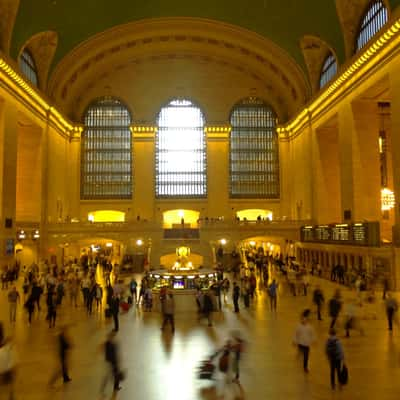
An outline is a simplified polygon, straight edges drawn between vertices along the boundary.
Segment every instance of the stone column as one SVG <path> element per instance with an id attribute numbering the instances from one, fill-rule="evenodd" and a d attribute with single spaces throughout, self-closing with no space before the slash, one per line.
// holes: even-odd
<path id="1" fill-rule="evenodd" d="M 16 236 L 16 193 L 17 165 L 18 109 L 12 104 L 5 101 L 0 106 L 0 199 L 1 203 L 0 208 L 0 257 L 1 267 L 6 264 L 14 262 L 14 247 Z"/>
<path id="2" fill-rule="evenodd" d="M 339 170 L 341 194 L 341 217 L 343 221 L 345 218 L 344 214 L 346 210 L 351 212 L 350 220 L 354 211 L 354 192 L 353 169 L 353 138 L 354 124 L 352 108 L 350 103 L 346 103 L 340 107 L 338 115 L 338 128 L 339 136 L 338 134 L 339 148 Z"/>
<path id="3" fill-rule="evenodd" d="M 390 90 L 391 112 L 390 124 L 391 136 L 392 160 L 393 189 L 395 196 L 395 209 L 394 207 L 395 220 L 393 228 L 393 243 L 396 247 L 400 247 L 400 168 L 400 152 L 398 151 L 400 148 L 400 74 L 393 68 L 390 72 L 389 78 L 390 80 Z"/>

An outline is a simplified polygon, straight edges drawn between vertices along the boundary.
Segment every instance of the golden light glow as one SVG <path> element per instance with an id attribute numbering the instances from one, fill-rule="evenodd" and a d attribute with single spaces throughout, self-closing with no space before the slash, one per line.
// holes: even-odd
<path id="1" fill-rule="evenodd" d="M 157 127 L 155 126 L 131 126 L 130 129 L 132 134 L 135 139 L 154 139 L 155 135 L 157 131 Z"/>
<path id="2" fill-rule="evenodd" d="M 237 211 L 236 215 L 240 220 L 244 220 L 245 219 L 248 221 L 256 221 L 258 217 L 261 217 L 261 219 L 266 220 L 272 220 L 273 215 L 271 211 L 270 210 L 258 209 L 247 209 L 243 210 Z"/>
<path id="3" fill-rule="evenodd" d="M 229 133 L 231 132 L 231 127 L 229 126 L 208 126 L 204 128 L 208 138 L 221 139 L 225 139 L 229 137 Z"/>
<path id="4" fill-rule="evenodd" d="M 227 241 L 227 240 L 223 238 L 223 239 L 220 240 L 221 245 L 226 245 Z"/>
<path id="5" fill-rule="evenodd" d="M 0 58 L 0 76 L 2 80 L 12 91 L 18 95 L 36 111 L 44 117 L 48 118 L 49 121 L 64 134 L 72 135 L 70 134 L 75 131 L 75 126 L 64 117 L 52 106 L 45 100 L 43 98 L 41 94 L 34 88 L 20 75 L 7 63 L 4 59 Z"/>
<path id="6" fill-rule="evenodd" d="M 180 257 L 188 257 L 190 254 L 190 248 L 186 246 L 181 246 L 176 249 L 176 255 Z"/>
<path id="7" fill-rule="evenodd" d="M 383 211 L 387 211 L 393 209 L 395 205 L 395 197 L 394 192 L 387 188 L 383 188 L 381 191 L 381 210 Z"/>
<path id="8" fill-rule="evenodd" d="M 90 212 L 88 215 L 88 220 L 91 222 L 125 222 L 125 213 L 121 211 L 111 210 L 98 210 L 96 211 Z"/>
<path id="9" fill-rule="evenodd" d="M 170 229 L 177 225 L 181 224 L 183 217 L 185 225 L 188 224 L 192 227 L 197 227 L 197 222 L 199 218 L 200 212 L 193 210 L 173 209 L 175 210 L 168 210 L 163 213 L 163 225 L 164 229 Z"/>

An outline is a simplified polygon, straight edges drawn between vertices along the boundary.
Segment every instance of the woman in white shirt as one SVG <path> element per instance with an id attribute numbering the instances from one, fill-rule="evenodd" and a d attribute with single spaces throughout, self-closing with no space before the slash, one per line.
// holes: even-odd
<path id="1" fill-rule="evenodd" d="M 304 372 L 309 373 L 308 365 L 309 353 L 311 344 L 315 341 L 315 332 L 313 326 L 309 322 L 308 318 L 311 310 L 305 310 L 302 314 L 301 320 L 295 331 L 294 338 L 294 342 L 298 347 L 299 351 L 303 354 L 303 364 Z"/>

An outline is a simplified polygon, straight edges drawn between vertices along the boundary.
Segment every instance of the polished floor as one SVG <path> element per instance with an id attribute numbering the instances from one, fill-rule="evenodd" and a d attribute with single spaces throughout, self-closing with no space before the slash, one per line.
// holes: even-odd
<path id="1" fill-rule="evenodd" d="M 233 313 L 231 304 L 224 305 L 222 312 L 215 312 L 213 327 L 208 327 L 206 321 L 198 323 L 196 314 L 189 310 L 194 299 L 177 298 L 178 308 L 176 315 L 176 331 L 173 336 L 168 329 L 164 333 L 160 331 L 160 316 L 157 311 L 147 312 L 134 308 L 120 317 L 121 328 L 117 336 L 120 346 L 122 362 L 126 375 L 122 390 L 114 397 L 109 386 L 106 398 L 152 400 L 279 399 L 339 399 L 366 400 L 370 399 L 397 400 L 400 392 L 400 327 L 395 326 L 393 334 L 388 333 L 382 300 L 378 299 L 375 304 L 369 304 L 358 309 L 366 334 L 362 336 L 355 330 L 350 338 L 344 338 L 344 330 L 340 329 L 340 337 L 344 344 L 346 361 L 350 372 L 349 384 L 343 390 L 332 391 L 329 384 L 329 373 L 324 348 L 329 322 L 327 317 L 319 323 L 313 315 L 312 321 L 317 333 L 317 340 L 312 348 L 310 358 L 310 374 L 304 374 L 296 348 L 292 344 L 293 333 L 301 310 L 311 306 L 311 295 L 293 297 L 282 282 L 280 289 L 277 314 L 270 313 L 266 295 L 261 291 L 249 310 L 242 308 L 238 315 Z M 50 390 L 47 383 L 56 366 L 55 355 L 55 329 L 49 329 L 45 321 L 45 310 L 36 315 L 33 324 L 29 327 L 23 308 L 19 307 L 16 325 L 11 327 L 8 321 L 8 308 L 5 291 L 0 291 L 0 320 L 4 321 L 7 334 L 13 336 L 18 352 L 17 400 L 100 399 L 99 389 L 105 372 L 105 363 L 101 345 L 113 324 L 104 319 L 102 311 L 88 317 L 82 307 L 72 308 L 66 301 L 59 311 L 57 324 L 69 323 L 73 346 L 70 356 L 70 373 L 72 380 L 67 386 L 60 383 Z M 217 378 L 216 385 L 207 381 L 199 381 L 196 377 L 196 368 L 199 362 L 224 343 L 233 330 L 239 330 L 248 343 L 241 366 L 241 388 L 235 384 L 226 385 Z M 312 284 L 321 283 L 326 297 L 330 297 L 336 285 L 315 279 Z M 354 298 L 356 293 L 344 289 L 344 300 Z M 4 388 L 0 386 L 0 399 L 6 398 Z"/>

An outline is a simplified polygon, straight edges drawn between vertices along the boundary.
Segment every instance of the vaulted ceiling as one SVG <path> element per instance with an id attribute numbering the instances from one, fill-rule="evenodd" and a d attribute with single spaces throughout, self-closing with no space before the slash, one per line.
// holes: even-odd
<path id="1" fill-rule="evenodd" d="M 304 65 L 299 40 L 305 34 L 315 35 L 323 39 L 335 49 L 340 60 L 344 58 L 344 43 L 334 0 L 253 0 L 249 1 L 241 0 L 148 0 L 144 1 L 130 0 L 21 0 L 12 38 L 12 55 L 17 55 L 20 49 L 29 38 L 39 32 L 53 30 L 59 34 L 59 43 L 55 58 L 55 63 L 75 47 L 93 35 L 117 25 L 148 18 L 169 17 L 194 17 L 212 19 L 236 25 L 248 29 L 268 38 L 288 52 L 299 64 Z M 393 4 L 400 3 L 398 0 L 391 0 Z"/>
<path id="2" fill-rule="evenodd" d="M 370 0 L 218 0 L 148 0 L 144 1 L 126 0 L 0 0 L 0 7 L 8 12 L 14 7 L 16 15 L 9 38 L 0 36 L 2 43 L 9 42 L 10 55 L 15 59 L 26 44 L 37 57 L 40 72 L 43 76 L 41 88 L 69 115 L 76 118 L 93 96 L 101 95 L 105 88 L 119 87 L 118 95 L 124 96 L 124 80 L 136 81 L 139 86 L 141 79 L 159 79 L 160 72 L 181 63 L 174 77 L 186 78 L 179 71 L 187 71 L 187 87 L 197 80 L 200 87 L 213 79 L 203 62 L 218 65 L 213 75 L 225 77 L 227 88 L 240 81 L 245 87 L 255 88 L 276 108 L 283 119 L 287 119 L 300 109 L 316 90 L 310 70 L 318 74 L 322 57 L 331 49 L 336 55 L 340 65 L 352 56 L 354 39 L 360 19 Z M 383 0 L 392 14 L 400 12 L 400 0 Z M 165 93 L 169 93 L 173 79 L 165 85 Z M 138 65 L 147 65 L 140 70 Z M 311 49 L 315 54 L 309 56 Z"/>

